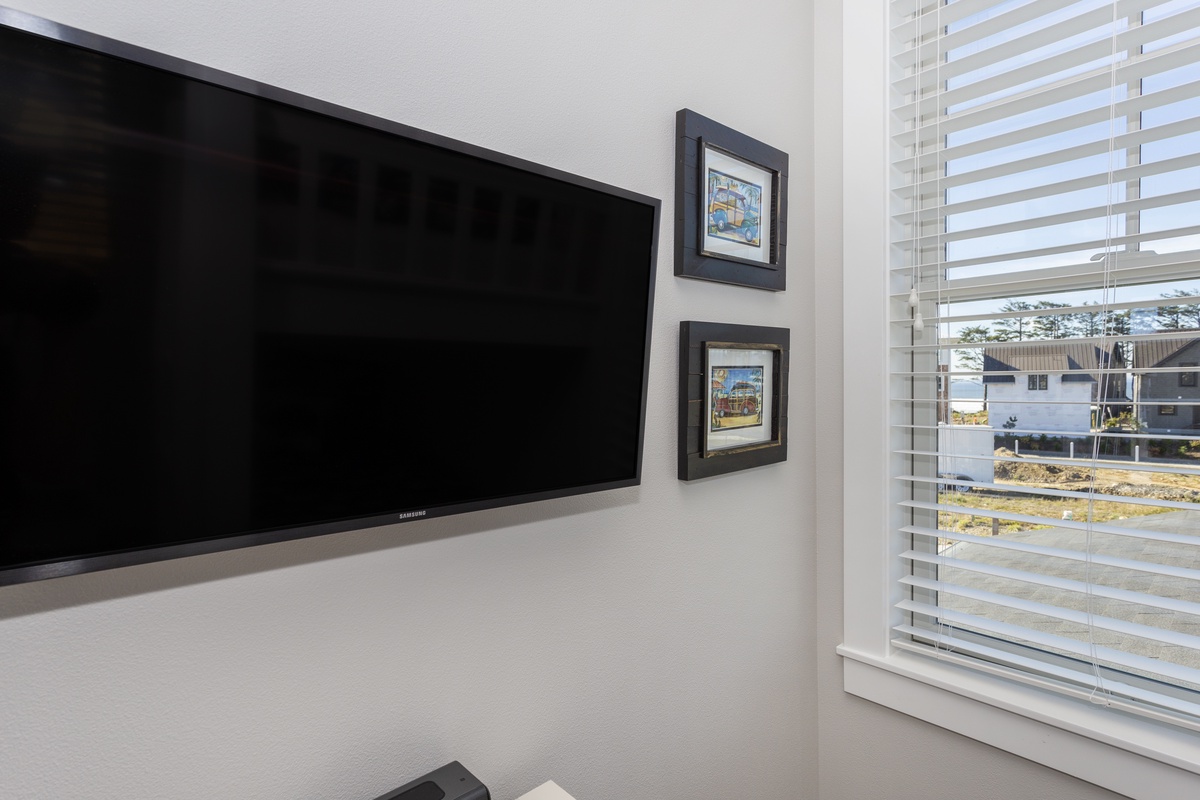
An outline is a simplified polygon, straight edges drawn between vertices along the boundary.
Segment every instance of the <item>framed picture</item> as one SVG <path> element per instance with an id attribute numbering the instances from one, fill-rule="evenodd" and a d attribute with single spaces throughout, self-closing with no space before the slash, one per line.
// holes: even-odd
<path id="1" fill-rule="evenodd" d="M 675 275 L 779 291 L 786 289 L 786 236 L 787 154 L 685 108 L 676 117 L 676 187 Z"/>
<path id="2" fill-rule="evenodd" d="M 790 333 L 788 329 L 690 321 L 680 322 L 678 478 L 692 480 L 786 460 L 786 440 Z"/>

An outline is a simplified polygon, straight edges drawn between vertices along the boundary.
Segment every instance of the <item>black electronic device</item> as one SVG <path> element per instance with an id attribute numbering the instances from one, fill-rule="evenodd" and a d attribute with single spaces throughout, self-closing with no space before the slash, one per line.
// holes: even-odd
<path id="1" fill-rule="evenodd" d="M 639 484 L 661 201 L 0 7 L 0 585 Z"/>
<path id="2" fill-rule="evenodd" d="M 405 785 L 380 796 L 374 800 L 490 800 L 490 795 L 486 787 L 465 768 L 458 761 L 454 761 L 419 778 Z"/>

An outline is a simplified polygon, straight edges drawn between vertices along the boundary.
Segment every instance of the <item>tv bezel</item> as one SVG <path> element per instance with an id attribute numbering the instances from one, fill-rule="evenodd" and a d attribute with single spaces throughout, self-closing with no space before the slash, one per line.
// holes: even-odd
<path id="1" fill-rule="evenodd" d="M 655 286 L 659 259 L 658 247 L 662 200 L 649 196 L 329 102 L 15 10 L 0 6 L 0 26 L 15 30 L 259 98 L 280 103 L 460 154 L 481 159 L 647 206 L 653 214 L 648 260 L 645 333 L 636 463 L 633 477 L 613 481 L 452 503 L 418 510 L 347 518 L 288 527 L 100 553 L 47 562 L 0 569 L 0 586 L 10 585 L 188 557 L 331 534 L 561 498 L 640 485 L 643 465 Z"/>

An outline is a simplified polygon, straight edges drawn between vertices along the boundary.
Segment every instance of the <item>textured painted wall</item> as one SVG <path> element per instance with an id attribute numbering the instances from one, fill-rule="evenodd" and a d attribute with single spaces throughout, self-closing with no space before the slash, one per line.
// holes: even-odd
<path id="1" fill-rule="evenodd" d="M 66 0 L 14 0 L 20 10 L 664 199 L 644 483 L 639 488 L 0 589 L 0 798 L 371 798 L 449 760 L 460 759 L 504 800 L 552 779 L 579 798 L 816 797 L 812 490 L 811 259 L 801 235 L 813 204 L 806 189 L 811 105 L 801 102 L 813 75 L 806 49 L 787 46 L 809 36 L 809 5 L 779 0 L 756 4 L 749 21 L 722 2 L 393 2 Z M 673 113 L 684 106 L 792 153 L 794 240 L 790 291 L 778 295 L 672 277 Z M 688 486 L 675 480 L 675 371 L 678 321 L 684 318 L 793 327 L 792 459 L 788 463 Z M 739 68 L 713 68 L 711 52 L 735 49 Z"/>
<path id="2" fill-rule="evenodd" d="M 841 3 L 768 1 L 754 7 L 768 22 L 759 79 L 706 67 L 713 31 L 732 38 L 748 27 L 715 2 L 506 3 L 284 2 L 21 0 L 19 9 L 658 197 L 664 210 L 644 484 L 641 488 L 0 589 L 0 798 L 369 798 L 449 759 L 460 759 L 505 800 L 552 778 L 580 799 L 817 798 L 818 726 L 822 799 L 881 800 L 1029 797 L 1104 800 L 1110 793 L 843 694 L 836 645 L 841 640 L 840 441 L 841 322 L 839 114 Z M 780 296 L 671 277 L 673 113 L 686 105 L 792 154 L 790 290 Z M 685 486 L 673 477 L 676 323 L 684 318 L 788 326 L 794 330 L 792 458 L 787 464 Z"/>

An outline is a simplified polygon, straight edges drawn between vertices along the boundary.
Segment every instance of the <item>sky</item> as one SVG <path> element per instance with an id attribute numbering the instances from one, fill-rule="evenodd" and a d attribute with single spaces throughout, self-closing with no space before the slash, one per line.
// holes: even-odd
<path id="1" fill-rule="evenodd" d="M 951 204 L 1039 187 L 1083 176 L 1100 176 L 1100 185 L 1065 193 L 1029 198 L 1008 205 L 947 215 L 946 237 L 977 227 L 1045 218 L 1054 214 L 1085 209 L 1099 210 L 1088 219 L 944 242 L 946 263 L 1056 245 L 1100 241 L 1126 234 L 1129 226 L 1123 214 L 1106 215 L 1107 205 L 1124 201 L 1127 197 L 1158 198 L 1200 187 L 1200 164 L 1135 181 L 1107 184 L 1108 172 L 1131 164 L 1159 162 L 1165 159 L 1200 155 L 1200 64 L 1192 64 L 1148 77 L 1128 88 L 1100 91 L 947 134 L 945 144 L 949 148 L 1027 129 L 1026 141 L 947 162 L 945 175 L 958 177 L 996 165 L 1016 163 L 1016 169 L 1000 176 L 946 188 L 945 203 Z M 1019 299 L 1080 305 L 1086 302 L 1152 302 L 1176 290 L 1200 291 L 1200 278 L 1103 290 L 1102 260 L 1097 262 L 1096 290 L 1027 295 Z M 1020 170 L 1020 160 L 1090 143 L 1106 150 L 1110 137 L 1171 124 L 1182 125 L 1182 134 L 1126 151 L 1103 152 L 1046 167 Z M 1104 245 L 1036 258 L 1019 258 L 946 270 L 946 280 L 990 275 L 1010 280 L 1016 272 L 1087 262 L 1106 251 Z M 946 81 L 948 92 L 1075 47 L 1112 40 L 1113 26 L 1109 24 Z M 1087 11 L 1111 7 L 1111 0 L 1083 0 L 970 46 L 949 52 L 948 63 L 1039 30 Z M 1076 65 L 1029 83 L 1011 86 L 949 109 L 950 115 L 1056 84 L 1066 78 L 1108 69 L 1113 61 L 1107 58 Z M 1191 200 L 1142 210 L 1136 223 L 1143 233 L 1200 225 L 1200 197 Z M 1129 120 L 1104 113 L 1131 94 L 1149 95 L 1194 83 L 1197 88 L 1179 101 L 1148 109 Z M 1140 249 L 1191 259 L 1191 250 L 1200 265 L 1200 234 L 1145 240 Z M 991 300 L 945 305 L 941 313 L 952 316 L 994 313 L 1014 296 L 1006 295 Z M 1170 36 L 1145 45 L 1144 53 L 1153 53 L 1199 37 L 1200 29 L 1178 30 L 1178 20 L 1170 21 Z M 1200 7 L 1200 0 L 1172 0 L 1147 12 L 1143 25 Z M 1067 131 L 1038 135 L 1037 129 L 1056 119 L 1089 111 L 1099 119 Z M 955 337 L 965 325 L 986 323 L 965 322 L 941 327 L 942 336 Z M 987 18 L 1024 4 L 1026 0 L 1016 0 L 987 12 Z M 978 24 L 986 16 L 977 15 L 958 25 Z M 1119 51 L 1116 63 L 1125 63 L 1131 54 Z M 1121 19 L 1116 30 L 1128 31 L 1129 23 Z"/>

